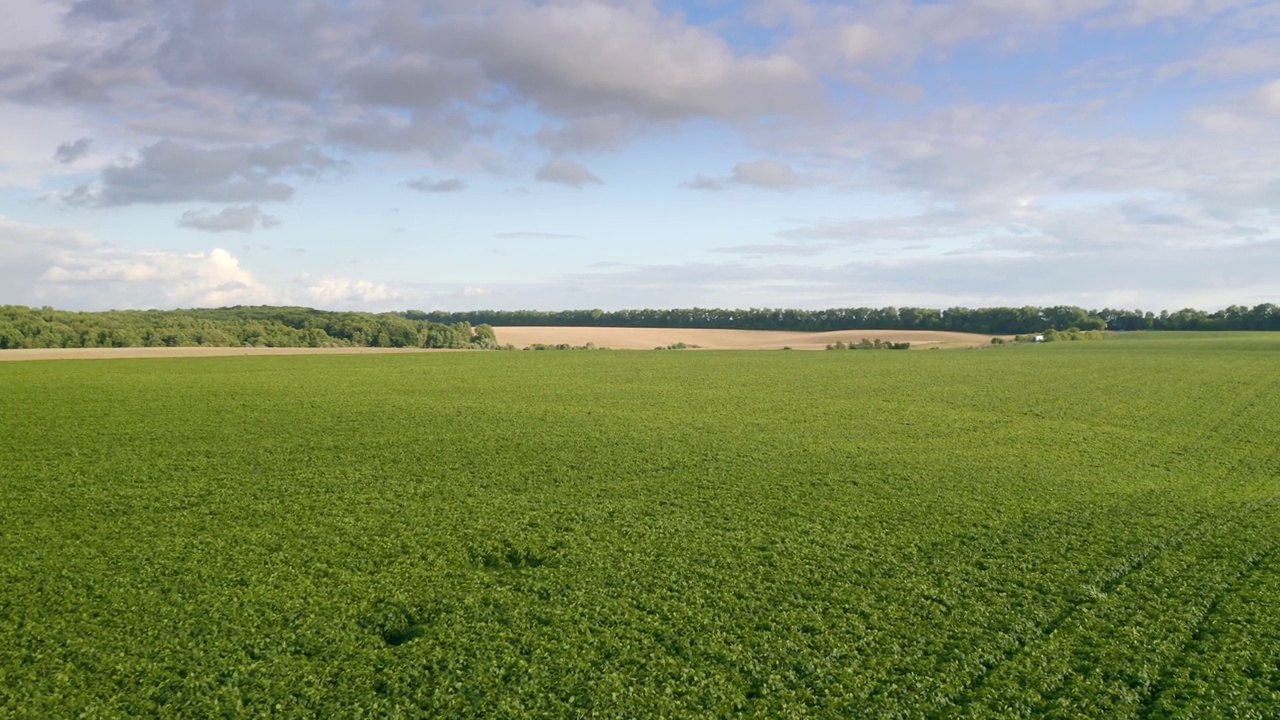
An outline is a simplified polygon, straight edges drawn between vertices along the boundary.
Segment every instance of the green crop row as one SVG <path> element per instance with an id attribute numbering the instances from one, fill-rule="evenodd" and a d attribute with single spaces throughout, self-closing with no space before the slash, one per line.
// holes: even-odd
<path id="1" fill-rule="evenodd" d="M 1280 337 L 1209 333 L 1193 336 L 1125 335 L 1113 341 L 939 353 L 479 353 L 0 363 L 0 717 L 1071 717 L 1272 717 L 1280 703 L 1280 559 L 1280 455 L 1273 435 L 1280 424 Z"/>

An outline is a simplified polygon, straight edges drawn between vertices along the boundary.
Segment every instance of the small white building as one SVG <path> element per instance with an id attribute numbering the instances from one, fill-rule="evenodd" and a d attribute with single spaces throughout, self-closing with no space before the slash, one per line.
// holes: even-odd
<path id="1" fill-rule="evenodd" d="M 1044 342 L 1044 336 L 1042 335 L 1036 335 L 1034 338 L 1034 342 Z"/>

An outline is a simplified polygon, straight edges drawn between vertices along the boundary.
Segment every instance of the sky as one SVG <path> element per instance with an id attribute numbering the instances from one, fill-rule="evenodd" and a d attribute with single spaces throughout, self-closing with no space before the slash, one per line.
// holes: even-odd
<path id="1" fill-rule="evenodd" d="M 285 304 L 340 310 L 605 309 L 652 307 L 776 307 L 1073 305 L 1153 310 L 1280 302 L 1280 1 L 1267 0 L 183 0 L 4 0 L 0 29 L 0 303 L 83 310 Z"/>

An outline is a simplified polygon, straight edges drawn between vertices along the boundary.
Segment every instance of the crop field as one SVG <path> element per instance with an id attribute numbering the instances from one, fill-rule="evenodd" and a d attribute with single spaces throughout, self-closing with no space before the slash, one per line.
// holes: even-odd
<path id="1" fill-rule="evenodd" d="M 934 352 L 520 352 L 200 358 L 0 363 L 0 717 L 482 717 L 1271 718 L 1280 705 L 1280 334 L 1129 334 L 1112 340 Z"/>

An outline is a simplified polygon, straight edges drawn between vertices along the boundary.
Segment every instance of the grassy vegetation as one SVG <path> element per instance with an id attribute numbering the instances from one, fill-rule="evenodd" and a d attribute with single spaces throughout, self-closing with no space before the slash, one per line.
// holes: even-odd
<path id="1" fill-rule="evenodd" d="M 0 715 L 20 717 L 116 716 L 535 717 L 1266 717 L 1280 705 L 1280 456 L 1280 336 L 1201 333 L 939 353 L 490 353 L 2 363 L 0 374 Z"/>

